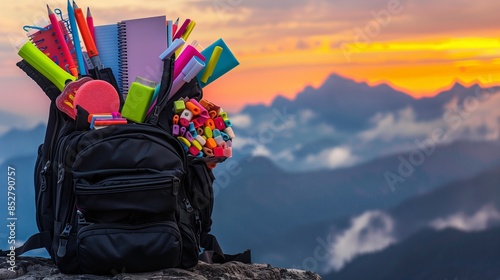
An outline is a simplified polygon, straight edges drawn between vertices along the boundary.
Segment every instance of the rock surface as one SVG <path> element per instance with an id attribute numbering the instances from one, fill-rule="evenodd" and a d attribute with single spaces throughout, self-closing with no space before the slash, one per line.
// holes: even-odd
<path id="1" fill-rule="evenodd" d="M 5 257 L 0 257 L 0 279 L 28 279 L 32 280 L 39 279 L 49 280 L 62 279 L 80 279 L 93 280 L 116 279 L 130 280 L 135 279 L 170 279 L 181 280 L 185 279 L 194 280 L 225 279 L 231 280 L 248 279 L 260 279 L 264 280 L 269 279 L 306 280 L 321 280 L 321 277 L 313 272 L 291 269 L 276 268 L 269 265 L 255 264 L 245 264 L 238 262 L 231 262 L 223 264 L 209 264 L 200 262 L 194 267 L 187 270 L 181 269 L 166 269 L 153 272 L 132 274 L 130 273 L 118 273 L 113 276 L 75 275 L 68 275 L 60 273 L 51 260 L 45 258 L 31 257 L 18 257 L 16 261 L 16 267 L 13 271 L 9 270 L 10 265 Z"/>

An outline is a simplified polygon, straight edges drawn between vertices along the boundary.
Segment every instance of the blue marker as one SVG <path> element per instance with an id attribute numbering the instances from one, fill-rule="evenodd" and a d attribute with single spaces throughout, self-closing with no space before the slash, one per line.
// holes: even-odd
<path id="1" fill-rule="evenodd" d="M 67 4 L 68 16 L 70 24 L 71 31 L 74 43 L 74 46 L 76 54 L 78 66 L 79 73 L 80 75 L 84 75 L 86 74 L 85 65 L 82 52 L 81 47 L 75 16 L 73 7 L 69 0 L 68 0 Z"/>

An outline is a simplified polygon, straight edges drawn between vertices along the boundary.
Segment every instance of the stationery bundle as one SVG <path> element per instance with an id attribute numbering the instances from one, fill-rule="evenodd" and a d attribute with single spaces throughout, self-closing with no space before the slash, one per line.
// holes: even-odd
<path id="1" fill-rule="evenodd" d="M 232 140 L 235 136 L 227 113 L 218 106 L 203 98 L 203 88 L 237 66 L 238 62 L 224 41 L 220 38 L 201 52 L 198 43 L 185 44 L 197 23 L 187 18 L 181 26 L 163 16 L 135 19 L 125 19 L 117 23 L 95 26 L 89 8 L 85 19 L 82 9 L 68 1 L 66 20 L 60 10 L 47 7 L 51 25 L 30 26 L 29 41 L 21 45 L 18 54 L 24 59 L 16 64 L 34 80 L 51 100 L 46 135 L 35 164 L 36 219 L 39 231 L 18 248 L 11 247 L 12 254 L 19 255 L 32 249 L 45 248 L 61 272 L 71 274 L 113 274 L 120 271 L 133 272 L 151 271 L 174 267 L 189 268 L 201 261 L 222 263 L 232 261 L 251 262 L 250 251 L 231 255 L 224 254 L 215 237 L 209 233 L 212 225 L 214 166 L 232 156 Z M 80 37 L 85 47 L 81 47 Z"/>

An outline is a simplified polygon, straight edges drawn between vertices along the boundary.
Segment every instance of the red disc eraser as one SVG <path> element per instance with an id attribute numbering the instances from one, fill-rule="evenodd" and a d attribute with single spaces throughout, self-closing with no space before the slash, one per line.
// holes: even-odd
<path id="1" fill-rule="evenodd" d="M 120 106 L 120 102 L 118 93 L 114 87 L 109 83 L 105 81 L 101 80 L 92 80 L 82 85 L 77 91 L 75 95 L 73 103 L 73 107 L 76 113 L 77 104 L 84 109 L 90 114 L 109 113 L 119 111 Z"/>

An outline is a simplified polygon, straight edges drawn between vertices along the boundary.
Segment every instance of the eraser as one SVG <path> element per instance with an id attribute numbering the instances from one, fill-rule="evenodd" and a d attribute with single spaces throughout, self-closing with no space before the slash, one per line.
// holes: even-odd
<path id="1" fill-rule="evenodd" d="M 217 136 L 213 138 L 217 144 L 217 146 L 221 147 L 221 146 L 225 144 L 225 142 L 223 138 L 221 137 L 223 136 Z"/>
<path id="2" fill-rule="evenodd" d="M 228 158 L 232 157 L 232 148 L 228 147 L 229 148 L 225 148 L 223 151 L 224 156 Z"/>
<path id="3" fill-rule="evenodd" d="M 180 128 L 179 125 L 175 124 L 172 127 L 172 134 L 174 137 L 178 136 L 180 132 Z"/>
<path id="4" fill-rule="evenodd" d="M 224 119 L 225 120 L 229 119 L 228 118 L 228 116 L 226 112 L 221 110 L 218 115 Z"/>
<path id="5" fill-rule="evenodd" d="M 205 122 L 205 126 L 210 128 L 212 130 L 216 129 L 215 124 L 213 119 L 209 119 Z"/>
<path id="6" fill-rule="evenodd" d="M 206 119 L 210 118 L 209 114 L 207 109 L 202 106 L 196 99 L 192 98 L 191 98 L 189 102 L 190 102 L 196 106 L 200 109 L 199 117 L 202 119 L 206 120 Z"/>
<path id="7" fill-rule="evenodd" d="M 215 119 L 218 115 L 217 111 L 213 110 L 210 110 L 209 113 L 210 118 Z"/>
<path id="8" fill-rule="evenodd" d="M 228 134 L 227 134 L 223 132 L 221 132 L 221 135 L 224 141 L 227 141 L 231 139 Z"/>
<path id="9" fill-rule="evenodd" d="M 213 130 L 208 126 L 207 125 L 204 129 L 204 133 L 203 134 L 208 138 L 212 138 L 213 136 Z"/>
<path id="10" fill-rule="evenodd" d="M 179 135 L 183 137 L 185 134 L 187 130 L 186 127 L 182 126 L 181 126 L 179 131 Z"/>
<path id="11" fill-rule="evenodd" d="M 186 139 L 186 138 L 180 136 L 176 138 L 183 144 L 188 147 L 191 147 L 191 142 Z"/>
<path id="12" fill-rule="evenodd" d="M 199 150 L 194 146 L 190 146 L 189 149 L 189 153 L 193 155 L 193 156 L 197 156 L 200 152 L 200 150 Z"/>
<path id="13" fill-rule="evenodd" d="M 195 138 L 192 142 L 193 147 L 194 146 L 200 151 L 202 150 L 202 146 Z"/>
<path id="14" fill-rule="evenodd" d="M 188 132 L 189 130 L 194 137 L 194 133 L 193 132 L 197 133 L 196 132 L 195 127 L 193 122 L 190 122 L 188 126 Z"/>
<path id="15" fill-rule="evenodd" d="M 205 146 L 211 149 L 215 149 L 213 148 L 217 147 L 217 143 L 215 142 L 214 138 L 207 138 Z"/>
<path id="16" fill-rule="evenodd" d="M 131 85 L 126 98 L 122 111 L 122 116 L 134 122 L 141 123 L 145 120 L 147 111 L 151 103 L 152 97 L 155 91 L 156 83 L 153 82 L 140 77 L 138 77 Z"/>
<path id="17" fill-rule="evenodd" d="M 194 138 L 190 132 L 188 131 L 186 131 L 184 136 L 189 142 L 193 142 Z"/>
<path id="18" fill-rule="evenodd" d="M 215 126 L 217 129 L 221 131 L 225 129 L 226 127 L 224 120 L 223 121 L 222 117 L 216 117 L 214 120 Z"/>
<path id="19" fill-rule="evenodd" d="M 197 135 L 196 137 L 195 135 L 195 140 L 199 143 L 200 143 L 201 146 L 204 146 L 206 143 L 206 139 L 204 139 L 201 135 Z"/>
<path id="20" fill-rule="evenodd" d="M 186 108 L 185 104 L 183 100 L 178 100 L 174 102 L 174 105 L 175 113 L 179 114 L 180 113 L 186 109 Z"/>
<path id="21" fill-rule="evenodd" d="M 204 129 L 202 127 L 198 127 L 197 130 L 197 134 L 201 136 L 205 135 L 204 134 Z"/>
<path id="22" fill-rule="evenodd" d="M 220 147 L 217 147 L 213 149 L 214 156 L 217 157 L 223 157 L 224 155 L 224 149 Z"/>
<path id="23" fill-rule="evenodd" d="M 199 118 L 195 118 L 191 121 L 196 129 L 202 127 L 204 122 L 198 117 Z"/>
<path id="24" fill-rule="evenodd" d="M 214 129 L 212 132 L 213 134 L 213 138 L 221 136 L 221 134 L 219 130 L 218 129 Z"/>
<path id="25" fill-rule="evenodd" d="M 180 119 L 185 119 L 189 121 L 191 121 L 193 117 L 193 113 L 187 109 L 183 110 L 183 111 L 180 116 Z"/>
<path id="26" fill-rule="evenodd" d="M 224 130 L 224 131 L 230 138 L 231 139 L 235 138 L 235 134 L 232 128 L 233 127 L 226 127 Z"/>
<path id="27" fill-rule="evenodd" d="M 202 150 L 203 153 L 207 156 L 213 156 L 213 150 L 207 147 L 203 147 Z"/>
<path id="28" fill-rule="evenodd" d="M 201 111 L 199 107 L 194 104 L 190 101 L 189 101 L 185 103 L 186 109 L 192 112 L 194 116 L 198 116 L 199 115 Z"/>
<path id="29" fill-rule="evenodd" d="M 179 124 L 183 127 L 187 128 L 188 127 L 190 122 L 189 121 L 189 120 L 182 118 L 179 120 Z"/>

